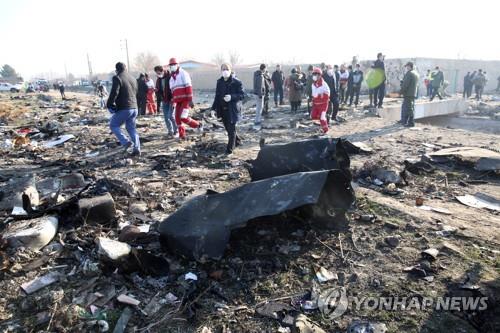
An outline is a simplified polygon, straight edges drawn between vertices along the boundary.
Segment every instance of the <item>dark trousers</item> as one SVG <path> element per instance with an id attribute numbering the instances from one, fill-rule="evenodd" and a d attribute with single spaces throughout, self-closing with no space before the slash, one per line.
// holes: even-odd
<path id="1" fill-rule="evenodd" d="M 279 98 L 279 103 L 281 106 L 284 102 L 283 103 L 284 94 L 283 87 L 282 85 L 280 86 L 275 87 L 274 92 L 274 101 L 277 106 L 278 102 L 278 96 Z"/>
<path id="2" fill-rule="evenodd" d="M 301 101 L 292 101 L 290 102 L 291 106 L 291 111 L 293 111 L 294 112 L 298 110 L 301 104 Z"/>
<path id="3" fill-rule="evenodd" d="M 433 88 L 432 90 L 432 85 L 429 83 L 427 86 L 427 97 L 431 97 L 432 96 Z"/>
<path id="4" fill-rule="evenodd" d="M 346 89 L 347 89 L 344 85 L 344 87 L 340 86 L 339 89 L 339 91 L 340 103 L 344 104 L 347 102 L 347 98 Z"/>
<path id="5" fill-rule="evenodd" d="M 431 101 L 435 98 L 434 97 L 438 96 L 441 101 L 443 99 L 441 95 L 440 96 L 439 88 L 437 87 L 433 87 L 433 90 L 432 95 L 430 99 Z"/>
<path id="6" fill-rule="evenodd" d="M 330 99 L 330 100 L 327 111 L 327 117 L 328 121 L 332 120 L 336 120 L 339 109 L 339 101 L 338 97 L 334 97 Z"/>
<path id="7" fill-rule="evenodd" d="M 228 119 L 223 118 L 222 121 L 228 135 L 228 142 L 226 150 L 227 153 L 232 153 L 235 147 L 240 144 L 241 140 L 237 134 L 236 129 L 236 122 L 232 122 Z"/>
<path id="8" fill-rule="evenodd" d="M 269 104 L 270 94 L 268 93 L 266 93 L 264 97 L 263 106 L 263 112 L 261 112 L 265 115 L 268 115 L 269 113 Z"/>
<path id="9" fill-rule="evenodd" d="M 479 86 L 477 85 L 476 84 L 475 89 L 476 97 L 475 95 L 476 100 L 480 100 L 482 98 L 482 94 L 484 89 L 484 86 Z"/>
<path id="10" fill-rule="evenodd" d="M 414 115 L 415 103 L 415 99 L 414 97 L 410 97 L 404 96 L 403 101 L 401 109 L 401 123 L 406 126 L 414 126 Z"/>
<path id="11" fill-rule="evenodd" d="M 374 88 L 373 93 L 373 101 L 375 106 L 381 107 L 383 104 L 383 100 L 385 96 L 385 86 L 386 88 L 385 82 L 381 84 L 378 87 Z"/>
<path id="12" fill-rule="evenodd" d="M 357 106 L 359 102 L 359 97 L 361 86 L 360 84 L 355 84 L 357 85 L 353 85 L 352 90 L 351 88 L 349 99 L 350 97 L 349 105 L 352 105 L 354 97 L 355 95 L 355 99 L 354 104 Z"/>
<path id="13" fill-rule="evenodd" d="M 138 109 L 139 116 L 140 115 L 145 115 L 146 111 L 147 100 L 145 95 L 144 97 L 140 96 L 141 97 L 137 97 Z"/>
<path id="14" fill-rule="evenodd" d="M 467 98 L 470 98 L 472 94 L 473 86 L 473 84 L 470 84 L 468 87 L 467 94 Z"/>

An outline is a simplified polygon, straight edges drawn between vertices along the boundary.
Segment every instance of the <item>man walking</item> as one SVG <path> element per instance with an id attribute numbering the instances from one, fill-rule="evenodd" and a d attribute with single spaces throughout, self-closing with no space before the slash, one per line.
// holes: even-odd
<path id="1" fill-rule="evenodd" d="M 170 74 L 169 85 L 172 96 L 172 102 L 175 106 L 175 118 L 179 133 L 179 139 L 186 139 L 186 131 L 184 125 L 185 124 L 200 131 L 203 131 L 202 123 L 195 120 L 189 117 L 189 111 L 193 96 L 193 91 L 191 78 L 188 72 L 181 68 L 175 57 L 169 60 L 169 68 Z"/>
<path id="2" fill-rule="evenodd" d="M 103 82 L 99 82 L 98 84 L 96 93 L 99 98 L 99 104 L 101 109 L 103 109 L 106 105 L 105 98 L 108 94 L 108 93 L 105 86 L 101 83 Z"/>
<path id="3" fill-rule="evenodd" d="M 258 70 L 254 72 L 253 83 L 253 89 L 255 98 L 256 106 L 256 113 L 254 125 L 254 130 L 260 130 L 261 126 L 262 118 L 262 113 L 264 105 L 265 87 L 265 81 L 264 74 L 266 70 L 266 64 L 261 64 Z"/>
<path id="4" fill-rule="evenodd" d="M 443 73 L 438 66 L 435 67 L 435 71 L 432 75 L 432 78 L 431 83 L 433 92 L 431 97 L 430 100 L 431 101 L 433 100 L 435 96 L 438 96 L 441 101 L 443 99 L 440 93 L 440 91 L 443 85 L 444 81 L 444 77 Z"/>
<path id="5" fill-rule="evenodd" d="M 383 108 L 383 101 L 385 96 L 386 80 L 385 65 L 384 61 L 385 57 L 382 53 L 378 53 L 377 55 L 377 59 L 374 63 L 373 68 L 379 71 L 380 71 L 380 75 L 383 77 L 381 82 L 378 86 L 373 89 L 373 102 L 374 106 L 379 108 Z"/>
<path id="6" fill-rule="evenodd" d="M 284 89 L 285 76 L 282 70 L 281 69 L 281 65 L 278 64 L 275 71 L 273 72 L 272 77 L 271 77 L 274 89 L 274 98 L 275 106 L 278 106 L 278 97 L 279 99 L 279 105 L 284 105 Z"/>
<path id="7" fill-rule="evenodd" d="M 161 107 L 163 112 L 165 124 L 167 128 L 167 138 L 171 138 L 178 137 L 178 128 L 175 119 L 174 115 L 174 111 L 171 103 L 172 99 L 172 96 L 169 84 L 170 74 L 168 70 L 164 70 L 163 66 L 156 66 L 154 70 L 157 76 L 156 86 L 156 90 L 157 94 L 161 96 Z"/>
<path id="8" fill-rule="evenodd" d="M 65 100 L 66 99 L 65 94 L 65 86 L 63 82 L 59 82 L 59 89 L 61 96 L 62 100 Z"/>
<path id="9" fill-rule="evenodd" d="M 414 70 L 414 66 L 413 62 L 408 62 L 405 66 L 407 71 L 403 79 L 401 87 L 401 93 L 403 96 L 403 102 L 401 110 L 401 124 L 406 127 L 414 127 L 414 116 L 415 100 L 417 93 L 419 78 L 418 73 Z"/>
<path id="10" fill-rule="evenodd" d="M 140 156 L 140 142 L 139 137 L 136 131 L 136 119 L 138 114 L 137 105 L 137 82 L 127 71 L 124 63 L 119 62 L 115 65 L 116 73 L 112 80 L 112 86 L 107 103 L 107 107 L 112 115 L 110 122 L 110 128 L 126 151 L 129 147 L 133 146 L 132 156 Z M 124 123 L 130 139 L 130 140 L 122 134 L 121 127 Z"/>
<path id="11" fill-rule="evenodd" d="M 231 76 L 231 66 L 228 64 L 221 64 L 221 78 L 217 79 L 215 98 L 211 109 L 216 112 L 218 118 L 221 118 L 228 135 L 228 142 L 226 150 L 226 154 L 232 154 L 235 147 L 241 145 L 241 139 L 238 137 L 237 132 L 236 125 L 241 115 L 242 101 L 245 96 L 241 80 Z"/>

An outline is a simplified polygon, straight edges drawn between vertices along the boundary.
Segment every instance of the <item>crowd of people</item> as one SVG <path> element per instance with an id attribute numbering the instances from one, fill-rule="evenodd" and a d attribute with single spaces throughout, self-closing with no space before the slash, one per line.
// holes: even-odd
<path id="1" fill-rule="evenodd" d="M 138 115 L 156 115 L 160 108 L 163 112 L 168 138 L 186 139 L 186 126 L 202 131 L 204 124 L 188 116 L 193 105 L 193 87 L 189 73 L 183 69 L 175 58 L 171 58 L 167 69 L 159 65 L 154 67 L 156 82 L 146 73 L 140 75 L 138 79 L 133 79 L 122 62 L 116 64 L 116 74 L 113 78 L 111 90 L 106 105 L 112 115 L 110 122 L 111 129 L 125 149 L 132 147 L 132 155 L 140 155 L 140 143 L 135 127 L 135 122 Z M 368 81 L 359 63 L 347 66 L 343 64 L 339 66 L 322 63 L 318 68 L 310 65 L 305 73 L 300 66 L 293 67 L 287 76 L 278 64 L 271 75 L 266 64 L 261 64 L 254 73 L 251 93 L 255 102 L 255 116 L 253 130 L 260 131 L 263 117 L 270 116 L 269 102 L 273 91 L 274 106 L 284 105 L 286 92 L 292 112 L 298 112 L 303 100 L 307 100 L 307 112 L 311 119 L 318 121 L 320 132 L 327 133 L 331 125 L 339 121 L 337 117 L 341 105 L 356 106 L 360 103 L 359 97 L 362 83 Z M 223 124 L 228 134 L 227 154 L 231 154 L 236 147 L 241 144 L 241 138 L 238 134 L 236 125 L 241 116 L 242 103 L 246 96 L 242 81 L 238 79 L 229 64 L 222 64 L 220 68 L 221 75 L 215 84 L 216 90 L 211 110 Z M 403 98 L 400 124 L 409 127 L 414 126 L 414 111 L 420 79 L 414 64 L 409 61 L 405 66 L 406 71 L 401 83 L 401 94 Z M 385 56 L 380 52 L 370 68 L 378 73 L 376 81 L 372 78 L 369 87 L 369 108 L 383 108 L 386 87 Z M 433 71 L 428 70 L 424 80 L 427 95 L 431 101 L 436 97 L 443 99 L 442 93 L 446 86 L 443 73 L 437 65 Z M 467 74 L 464 80 L 464 97 L 469 98 L 474 87 L 476 92 L 476 98 L 480 100 L 487 80 L 485 71 L 479 71 Z M 107 92 L 104 87 L 98 87 L 98 94 L 102 108 Z M 124 123 L 131 140 L 125 137 L 120 128 Z"/>

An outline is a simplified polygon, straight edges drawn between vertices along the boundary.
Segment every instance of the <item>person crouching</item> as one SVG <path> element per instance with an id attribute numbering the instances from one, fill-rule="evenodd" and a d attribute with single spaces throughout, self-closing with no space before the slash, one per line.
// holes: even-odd
<path id="1" fill-rule="evenodd" d="M 312 102 L 313 102 L 311 114 L 311 118 L 314 120 L 320 120 L 320 125 L 323 133 L 328 133 L 328 123 L 326 115 L 328 109 L 330 90 L 327 83 L 323 80 L 322 76 L 322 72 L 320 68 L 314 67 L 312 75 Z"/>
<path id="2" fill-rule="evenodd" d="M 240 139 L 237 134 L 236 128 L 236 124 L 238 121 L 241 113 L 242 101 L 245 95 L 241 81 L 235 77 L 231 75 L 231 66 L 228 64 L 221 64 L 221 72 L 222 76 L 217 81 L 215 97 L 211 110 L 216 112 L 217 118 L 221 118 L 228 135 L 228 142 L 226 152 L 226 154 L 231 154 L 236 146 L 240 145 Z"/>

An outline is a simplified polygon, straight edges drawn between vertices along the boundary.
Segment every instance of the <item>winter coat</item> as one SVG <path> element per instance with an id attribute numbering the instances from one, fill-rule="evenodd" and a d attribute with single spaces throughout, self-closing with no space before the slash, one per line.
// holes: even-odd
<path id="1" fill-rule="evenodd" d="M 279 71 L 277 70 L 275 71 L 274 71 L 271 78 L 275 89 L 279 88 L 277 87 L 281 87 L 284 85 L 285 77 L 283 71 Z"/>
<path id="2" fill-rule="evenodd" d="M 444 77 L 443 72 L 439 71 L 434 73 L 433 72 L 432 77 L 431 84 L 433 88 L 440 88 L 442 85 L 444 81 Z"/>
<path id="3" fill-rule="evenodd" d="M 405 97 L 409 97 L 416 98 L 417 96 L 419 77 L 418 73 L 414 70 L 411 70 L 406 73 L 403 79 L 401 86 L 401 94 Z"/>
<path id="4" fill-rule="evenodd" d="M 321 77 L 311 85 L 312 101 L 313 102 L 312 107 L 312 113 L 319 114 L 324 111 L 327 111 L 330 97 L 330 90 L 328 85 Z"/>
<path id="5" fill-rule="evenodd" d="M 385 65 L 384 61 L 379 60 L 377 59 L 372 67 L 372 68 L 382 70 L 384 75 L 384 78 L 382 83 L 384 83 L 386 80 Z"/>
<path id="6" fill-rule="evenodd" d="M 346 88 L 349 78 L 349 73 L 346 69 L 344 72 L 340 71 L 339 87 L 340 86 L 342 88 Z"/>
<path id="7" fill-rule="evenodd" d="M 298 102 L 302 100 L 303 83 L 302 83 L 300 74 L 295 73 L 290 75 L 288 79 L 289 97 L 289 101 L 292 102 Z"/>
<path id="8" fill-rule="evenodd" d="M 260 97 L 264 96 L 265 92 L 264 74 L 260 69 L 254 72 L 253 83 L 253 88 L 254 94 Z"/>
<path id="9" fill-rule="evenodd" d="M 484 87 L 486 84 L 486 78 L 484 74 L 478 72 L 475 76 L 473 80 L 474 85 L 477 87 Z"/>
<path id="10" fill-rule="evenodd" d="M 338 98 L 337 85 L 335 75 L 331 76 L 327 73 L 326 73 L 323 78 L 324 80 L 327 84 L 330 90 L 330 101 L 334 102 L 335 98 Z"/>
<path id="11" fill-rule="evenodd" d="M 147 90 L 148 90 L 145 80 L 142 78 L 138 78 L 137 81 L 137 96 L 136 94 L 137 99 L 145 99 L 147 94 Z"/>
<path id="12" fill-rule="evenodd" d="M 172 98 L 172 96 L 169 84 L 170 77 L 170 73 L 169 72 L 165 72 L 163 78 L 157 78 L 156 83 L 156 90 L 157 94 L 161 99 L 163 103 L 167 104 L 171 102 Z"/>
<path id="13" fill-rule="evenodd" d="M 354 86 L 359 86 L 362 84 L 364 76 L 362 71 L 360 70 L 354 70 L 356 71 L 352 72 L 352 82 Z"/>
<path id="14" fill-rule="evenodd" d="M 193 90 L 192 85 L 191 78 L 188 72 L 181 68 L 178 68 L 176 72 L 172 73 L 171 74 L 169 81 L 170 90 L 172 95 L 172 103 L 188 103 L 192 101 L 193 97 Z"/>
<path id="15" fill-rule="evenodd" d="M 136 79 L 135 79 L 127 72 L 123 71 L 113 77 L 112 82 L 112 86 L 107 103 L 107 108 L 112 109 L 117 111 L 131 109 L 137 109 L 137 97 L 136 97 L 138 88 Z"/>
<path id="16" fill-rule="evenodd" d="M 218 118 L 223 118 L 224 120 L 228 120 L 232 123 L 236 123 L 238 121 L 241 114 L 242 104 L 242 100 L 244 99 L 245 95 L 241 81 L 236 78 L 230 77 L 226 80 L 222 77 L 217 80 L 216 91 L 212 109 L 216 111 Z M 224 99 L 224 95 L 231 95 L 231 99 L 228 104 Z"/>

